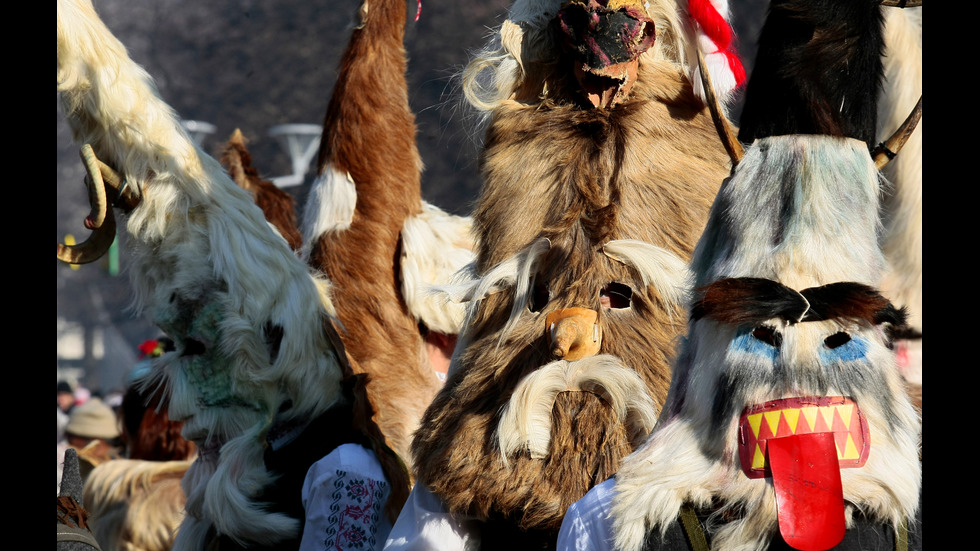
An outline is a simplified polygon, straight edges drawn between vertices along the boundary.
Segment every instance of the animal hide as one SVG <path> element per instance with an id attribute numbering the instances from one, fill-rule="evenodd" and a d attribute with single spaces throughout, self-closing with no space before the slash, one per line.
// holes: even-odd
<path id="1" fill-rule="evenodd" d="M 237 541 L 271 545 L 299 535 L 300 519 L 271 511 L 255 497 L 277 477 L 263 465 L 270 432 L 301 427 L 339 401 L 344 364 L 344 351 L 332 328 L 334 308 L 329 297 L 330 281 L 314 278 L 279 233 L 270 226 L 248 192 L 235 184 L 217 161 L 198 148 L 180 124 L 176 113 L 159 97 L 151 77 L 127 55 L 125 47 L 110 33 L 88 0 L 58 0 L 58 93 L 75 142 L 90 145 L 98 158 L 124 176 L 128 186 L 139 191 L 140 201 L 126 217 L 128 267 L 139 312 L 145 311 L 174 341 L 176 350 L 157 359 L 149 383 L 168 387 L 171 419 L 184 422 L 183 435 L 197 444 L 200 454 L 182 481 L 187 495 L 187 516 L 174 546 L 178 549 L 199 549 L 210 528 Z"/>
<path id="2" fill-rule="evenodd" d="M 425 299 L 422 288 L 430 277 L 446 277 L 472 258 L 468 221 L 453 221 L 445 213 L 421 200 L 420 179 L 422 164 L 415 142 L 415 119 L 409 105 L 405 76 L 407 65 L 403 41 L 406 11 L 402 0 L 366 1 L 360 11 L 360 25 L 355 28 L 343 56 L 335 89 L 327 107 L 318 157 L 319 171 L 303 214 L 304 234 L 308 247 L 303 253 L 311 266 L 328 275 L 334 284 L 339 330 L 354 372 L 368 374 L 367 391 L 375 410 L 375 418 L 389 444 L 408 465 L 412 464 L 410 441 L 424 410 L 442 384 L 428 358 L 423 330 L 455 335 L 463 314 Z M 425 258 L 443 258 L 446 267 Z"/>
<path id="3" fill-rule="evenodd" d="M 466 321 L 455 350 L 448 382 L 427 410 L 413 442 L 417 480 L 442 499 L 450 513 L 503 522 L 552 542 L 567 507 L 595 484 L 610 476 L 649 430 L 666 395 L 673 342 L 683 329 L 685 295 L 688 284 L 686 266 L 719 184 L 729 171 L 729 161 L 703 103 L 695 94 L 679 58 L 668 58 L 686 43 L 672 3 L 653 2 L 647 12 L 656 26 L 656 41 L 640 58 L 635 82 L 625 99 L 611 108 L 594 108 L 586 102 L 573 72 L 574 62 L 563 54 L 550 22 L 561 2 L 516 2 L 493 44 L 464 71 L 464 87 L 472 104 L 486 112 L 488 125 L 480 164 L 485 184 L 472 218 L 478 239 L 478 257 L 467 284 L 443 288 L 449 296 L 469 302 Z M 595 351 L 578 358 L 559 352 L 549 319 L 575 309 L 595 312 Z"/>
<path id="4" fill-rule="evenodd" d="M 252 157 L 247 148 L 245 137 L 237 128 L 226 144 L 220 161 L 236 184 L 250 192 L 266 218 L 286 240 L 292 250 L 299 251 L 302 245 L 302 236 L 298 228 L 296 216 L 296 202 L 292 195 L 281 189 L 273 183 L 260 177 L 257 169 L 252 166 Z"/>

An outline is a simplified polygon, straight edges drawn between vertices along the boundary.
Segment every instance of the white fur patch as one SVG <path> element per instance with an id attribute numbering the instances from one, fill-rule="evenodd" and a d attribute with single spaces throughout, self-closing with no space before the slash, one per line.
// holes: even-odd
<path id="1" fill-rule="evenodd" d="M 432 330 L 446 334 L 458 334 L 461 330 L 466 308 L 462 304 L 448 300 L 445 295 L 431 290 L 434 285 L 448 284 L 459 270 L 475 260 L 475 239 L 472 233 L 472 218 L 454 216 L 423 200 L 421 214 L 406 218 L 402 232 L 402 246 L 401 269 L 403 297 L 412 315 L 421 320 Z"/>
<path id="2" fill-rule="evenodd" d="M 645 285 L 653 284 L 668 305 L 684 306 L 688 303 L 690 288 L 693 278 L 687 264 L 674 254 L 660 247 L 639 240 L 613 240 L 604 245 L 602 249 L 607 256 L 624 264 L 631 266 L 639 272 Z"/>
<path id="3" fill-rule="evenodd" d="M 302 216 L 303 242 L 301 258 L 308 260 L 312 245 L 324 234 L 348 229 L 351 225 L 356 204 L 357 196 L 355 185 L 349 173 L 340 173 L 332 165 L 328 165 L 317 177 L 310 188 Z"/>

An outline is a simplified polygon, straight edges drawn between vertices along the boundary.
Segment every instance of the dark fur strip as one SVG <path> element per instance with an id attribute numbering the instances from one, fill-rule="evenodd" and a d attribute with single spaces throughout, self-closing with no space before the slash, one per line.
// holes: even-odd
<path id="1" fill-rule="evenodd" d="M 855 138 L 866 142 L 870 148 L 875 145 L 876 105 L 883 76 L 882 56 L 884 49 L 883 27 L 884 23 L 879 0 L 773 0 L 760 36 L 756 63 L 746 90 L 746 99 L 740 121 L 739 141 L 746 144 L 767 136 L 794 134 L 821 134 Z"/>
<path id="2" fill-rule="evenodd" d="M 706 317 L 728 324 L 757 324 L 772 318 L 783 318 L 791 323 L 835 319 L 865 320 L 875 325 L 886 323 L 895 327 L 897 332 L 906 324 L 907 312 L 906 308 L 896 308 L 874 288 L 856 282 L 838 282 L 797 292 L 777 282 L 762 278 L 725 278 L 699 289 L 700 299 L 694 304 L 690 317 L 695 320 Z"/>
<path id="3" fill-rule="evenodd" d="M 897 310 L 875 289 L 866 285 L 852 282 L 840 282 L 807 289 L 800 292 L 810 302 L 810 308 L 802 321 L 816 321 L 836 318 L 865 320 L 873 324 L 886 322 L 899 324 L 904 323 Z"/>
<path id="4" fill-rule="evenodd" d="M 694 305 L 691 312 L 691 317 L 694 321 L 705 316 L 723 323 L 735 325 L 746 324 L 757 324 L 768 319 L 779 317 L 796 322 L 807 312 L 808 303 L 801 294 L 777 282 L 762 278 L 724 278 L 698 290 L 700 298 Z"/>

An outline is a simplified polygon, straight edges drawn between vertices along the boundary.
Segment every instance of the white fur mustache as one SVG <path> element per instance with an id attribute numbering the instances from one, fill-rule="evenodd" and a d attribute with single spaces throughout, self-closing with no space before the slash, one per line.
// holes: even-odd
<path id="1" fill-rule="evenodd" d="M 656 422 L 660 407 L 649 394 L 645 383 L 636 371 L 625 366 L 614 356 L 602 354 L 575 361 L 557 360 L 544 366 L 525 377 L 515 389 L 503 411 L 497 430 L 498 445 L 504 464 L 508 465 L 508 457 L 525 450 L 535 459 L 542 459 L 549 454 L 552 423 L 552 411 L 557 395 L 565 391 L 581 391 L 592 392 L 602 397 L 627 427 L 631 443 L 637 447 L 644 441 Z"/>

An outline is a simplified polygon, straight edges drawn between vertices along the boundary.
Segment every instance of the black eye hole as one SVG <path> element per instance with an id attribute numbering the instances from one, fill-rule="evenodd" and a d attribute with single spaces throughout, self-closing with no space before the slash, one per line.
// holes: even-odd
<path id="1" fill-rule="evenodd" d="M 633 291 L 629 286 L 616 282 L 611 282 L 600 291 L 600 302 L 605 307 L 616 309 L 630 308 Z"/>
<path id="2" fill-rule="evenodd" d="M 548 289 L 545 285 L 536 283 L 532 291 L 530 302 L 528 307 L 531 312 L 540 312 L 550 300 L 550 293 Z"/>
<path id="3" fill-rule="evenodd" d="M 825 338 L 824 342 L 825 346 L 830 349 L 834 349 L 844 345 L 844 344 L 848 343 L 851 339 L 850 335 L 845 332 L 837 332 Z"/>
<path id="4" fill-rule="evenodd" d="M 184 349 L 181 357 L 200 355 L 203 355 L 206 351 L 206 345 L 200 341 L 193 339 L 186 339 L 184 343 Z"/>
<path id="5" fill-rule="evenodd" d="M 756 328 L 752 331 L 752 336 L 758 340 L 776 348 L 780 347 L 782 338 L 780 333 L 770 326 L 764 325 Z"/>

